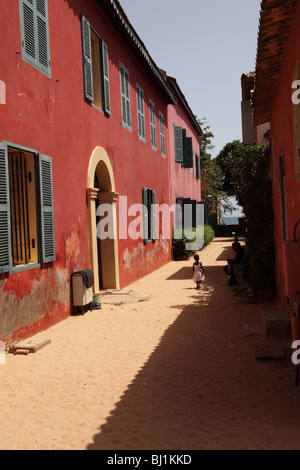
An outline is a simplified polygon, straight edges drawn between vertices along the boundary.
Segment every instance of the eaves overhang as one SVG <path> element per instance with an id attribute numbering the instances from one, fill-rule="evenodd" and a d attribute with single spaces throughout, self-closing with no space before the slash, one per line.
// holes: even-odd
<path id="1" fill-rule="evenodd" d="M 168 76 L 166 77 L 168 84 L 169 82 L 170 86 L 174 91 L 177 98 L 181 103 L 185 109 L 190 118 L 193 123 L 199 134 L 199 135 L 203 135 L 203 132 L 200 125 L 199 124 L 188 103 L 175 78 Z"/>
<path id="2" fill-rule="evenodd" d="M 280 75 L 284 61 L 287 46 L 296 11 L 298 0 L 262 0 L 261 7 L 257 46 L 255 80 L 255 85 L 252 95 L 253 121 L 253 125 L 256 126 L 270 121 L 273 100 L 279 83 Z"/>
<path id="3" fill-rule="evenodd" d="M 147 49 L 131 24 L 118 0 L 97 0 L 104 8 L 110 18 L 125 41 L 135 54 L 145 68 L 146 71 L 150 73 L 156 84 L 160 89 L 168 104 L 176 104 L 176 100 L 172 92 L 161 74 L 159 69 L 150 55 Z"/>

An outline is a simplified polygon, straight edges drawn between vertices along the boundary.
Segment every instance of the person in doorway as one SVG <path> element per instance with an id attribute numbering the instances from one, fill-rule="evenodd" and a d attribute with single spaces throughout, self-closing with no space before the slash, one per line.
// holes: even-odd
<path id="1" fill-rule="evenodd" d="M 199 259 L 199 255 L 197 253 L 195 256 L 194 254 L 193 273 L 193 279 L 196 284 L 196 289 L 200 289 L 201 285 L 201 283 L 205 278 L 204 273 L 204 269 L 202 263 Z"/>

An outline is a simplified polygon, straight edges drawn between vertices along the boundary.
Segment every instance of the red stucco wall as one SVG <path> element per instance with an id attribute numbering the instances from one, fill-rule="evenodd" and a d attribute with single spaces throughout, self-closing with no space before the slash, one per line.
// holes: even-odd
<path id="1" fill-rule="evenodd" d="M 281 227 L 280 191 L 279 178 L 279 170 L 278 161 L 279 157 L 283 152 L 285 163 L 286 193 L 287 221 L 288 221 L 288 240 L 293 240 L 293 234 L 295 225 L 300 217 L 300 182 L 295 182 L 294 151 L 294 139 L 293 132 L 292 107 L 295 106 L 292 102 L 292 75 L 297 59 L 300 63 L 300 37 L 299 33 L 300 23 L 300 9 L 298 6 L 295 22 L 291 34 L 280 79 L 279 86 L 274 100 L 271 118 L 271 134 L 273 145 L 272 154 L 272 167 L 274 198 L 274 210 L 276 253 L 277 275 L 277 280 L 280 300 L 283 308 L 287 306 L 286 299 L 288 281 L 287 276 L 291 276 L 300 280 L 300 258 L 295 266 L 299 266 L 296 273 L 295 268 L 287 274 L 284 269 L 285 263 L 283 256 L 284 251 Z M 300 238 L 299 228 L 297 238 Z"/>
<path id="2" fill-rule="evenodd" d="M 170 172 L 176 179 L 176 187 L 172 191 L 172 199 L 176 191 L 186 195 L 185 184 L 193 188 L 188 195 L 200 199 L 199 184 L 196 190 L 194 179 L 183 170 L 178 170 L 170 161 L 167 104 L 165 99 L 104 13 L 100 11 L 96 2 L 50 0 L 48 5 L 49 11 L 51 65 L 51 80 L 22 60 L 20 31 L 19 2 L 2 2 L 0 20 L 0 43 L 7 46 L 1 50 L 0 63 L 1 79 L 6 85 L 6 105 L 0 105 L 0 140 L 31 148 L 52 157 L 56 255 L 56 260 L 53 264 L 11 275 L 5 274 L 0 281 L 0 319 L 2 326 L 0 336 L 5 338 L 23 336 L 49 326 L 70 314 L 70 274 L 77 270 L 90 267 L 86 193 L 88 164 L 93 150 L 98 146 L 103 147 L 109 156 L 113 168 L 117 193 L 128 196 L 128 204 L 142 203 L 142 188 L 146 186 L 156 190 L 156 204 L 170 203 Z M 83 88 L 81 28 L 80 16 L 82 12 L 108 46 L 111 102 L 111 116 L 106 116 L 84 99 Z M 160 239 L 145 246 L 142 240 L 119 240 L 120 283 L 122 287 L 157 268 L 171 259 L 171 242 Z M 132 132 L 122 128 L 119 65 L 120 60 L 129 71 L 130 85 Z M 136 82 L 144 89 L 146 144 L 138 139 L 137 129 Z M 150 142 L 149 97 L 155 104 L 158 151 L 152 151 Z M 165 117 L 166 159 L 160 154 L 159 127 L 159 111 Z"/>
<path id="3" fill-rule="evenodd" d="M 175 151 L 174 126 L 179 126 L 186 130 L 187 137 L 192 137 L 193 149 L 194 154 L 200 155 L 199 150 L 199 134 L 187 113 L 182 104 L 178 101 L 177 105 L 170 105 L 168 108 L 169 136 L 170 144 L 170 155 L 172 156 L 170 160 L 170 176 L 171 180 L 170 193 L 170 198 L 173 204 L 175 204 L 176 196 L 193 199 L 194 200 L 201 201 L 201 181 L 196 179 L 196 171 L 195 160 L 194 163 L 194 170 L 190 169 L 182 168 L 181 164 L 175 162 Z"/>

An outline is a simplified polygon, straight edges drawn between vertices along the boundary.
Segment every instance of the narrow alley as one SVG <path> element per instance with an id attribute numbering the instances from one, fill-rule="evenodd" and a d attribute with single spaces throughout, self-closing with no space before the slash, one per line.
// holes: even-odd
<path id="1" fill-rule="evenodd" d="M 233 297 L 222 268 L 231 254 L 231 239 L 215 238 L 211 244 L 199 253 L 205 269 L 206 278 L 200 291 L 195 290 L 192 278 L 192 260 L 172 262 L 129 286 L 134 292 L 151 294 L 151 300 L 115 306 L 104 303 L 101 310 L 89 312 L 82 316 L 72 316 L 51 328 L 36 335 L 35 339 L 51 338 L 51 343 L 36 353 L 27 355 L 6 354 L 6 364 L 1 365 L 0 401 L 0 416 L 6 427 L 1 440 L 1 449 L 132 450 L 275 449 L 297 449 L 300 439 L 299 388 L 294 385 L 295 369 L 290 360 L 272 361 L 259 361 L 255 359 L 255 346 L 265 341 L 264 335 L 244 336 L 243 325 L 261 323 L 262 311 L 274 307 L 273 303 L 250 304 Z"/>

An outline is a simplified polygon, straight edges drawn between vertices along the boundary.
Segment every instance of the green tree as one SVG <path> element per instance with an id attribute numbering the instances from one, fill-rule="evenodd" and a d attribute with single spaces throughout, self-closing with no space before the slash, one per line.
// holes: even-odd
<path id="1" fill-rule="evenodd" d="M 269 151 L 266 146 L 252 146 L 243 144 L 236 140 L 231 143 L 227 143 L 216 159 L 223 176 L 223 186 L 228 195 L 236 197 L 238 204 L 242 207 L 245 218 L 246 238 L 246 243 L 248 259 L 248 280 L 253 288 L 257 290 L 264 289 L 273 289 L 275 285 L 275 257 L 273 223 L 272 189 L 269 166 L 270 162 Z"/>
<path id="2" fill-rule="evenodd" d="M 204 117 L 202 120 L 197 119 L 200 126 L 203 132 L 199 139 L 200 148 L 201 170 L 201 182 L 202 200 L 208 204 L 209 215 L 216 215 L 218 210 L 218 206 L 221 205 L 223 211 L 228 211 L 232 210 L 232 207 L 228 200 L 227 196 L 223 189 L 222 173 L 221 169 L 216 160 L 212 158 L 211 151 L 215 148 L 211 140 L 215 137 L 211 131 L 206 119 Z"/>

